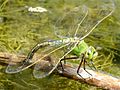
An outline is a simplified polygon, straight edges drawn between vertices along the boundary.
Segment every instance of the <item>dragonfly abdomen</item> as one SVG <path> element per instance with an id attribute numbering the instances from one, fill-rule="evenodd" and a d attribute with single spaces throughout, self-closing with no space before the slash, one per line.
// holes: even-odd
<path id="1" fill-rule="evenodd" d="M 67 39 L 55 40 L 54 40 L 46 42 L 44 43 L 47 43 L 51 46 L 61 45 L 69 43 L 74 43 L 79 41 L 79 39 L 77 38 L 65 38 Z"/>

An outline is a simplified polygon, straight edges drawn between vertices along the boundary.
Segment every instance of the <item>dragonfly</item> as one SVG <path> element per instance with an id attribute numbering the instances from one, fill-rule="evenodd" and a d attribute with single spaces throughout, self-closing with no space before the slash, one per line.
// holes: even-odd
<path id="1" fill-rule="evenodd" d="M 34 65 L 33 74 L 35 78 L 41 78 L 45 77 L 49 75 L 50 75 L 60 64 L 64 72 L 64 68 L 62 62 L 62 61 L 72 59 L 80 59 L 80 63 L 79 64 L 77 71 L 77 74 L 82 77 L 79 72 L 81 65 L 83 64 L 85 71 L 85 64 L 90 61 L 91 61 L 96 58 L 98 54 L 96 50 L 93 46 L 89 46 L 84 40 L 100 23 L 108 17 L 114 12 L 115 6 L 113 0 L 102 0 L 98 2 L 100 3 L 94 3 L 94 5 L 95 6 L 89 7 L 86 5 L 77 6 L 68 12 L 64 13 L 56 22 L 54 26 L 54 32 L 56 36 L 58 39 L 53 40 L 49 40 L 41 42 L 34 46 L 29 53 L 27 57 L 23 61 L 16 64 L 10 63 L 9 64 L 6 69 L 6 73 L 17 73 L 27 69 L 32 66 Z M 33 61 L 33 56 L 39 51 L 39 52 L 42 56 Z M 76 57 L 72 58 L 66 58 L 67 55 L 73 55 Z M 48 60 L 44 60 L 44 58 L 48 57 L 49 55 L 53 60 L 51 60 L 48 58 Z M 82 56 L 81 60 L 80 58 Z"/>

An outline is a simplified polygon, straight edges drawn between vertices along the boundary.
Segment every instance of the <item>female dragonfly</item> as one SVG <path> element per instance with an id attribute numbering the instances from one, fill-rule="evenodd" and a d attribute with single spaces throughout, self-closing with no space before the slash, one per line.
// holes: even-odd
<path id="1" fill-rule="evenodd" d="M 99 24 L 113 13 L 115 6 L 114 7 L 114 2 L 111 0 L 98 0 L 98 4 L 93 2 L 94 5 L 90 7 L 86 6 L 88 5 L 79 6 L 74 8 L 70 11 L 69 12 L 64 14 L 61 18 L 59 18 L 55 24 L 54 29 L 55 35 L 60 38 L 56 40 L 50 40 L 43 42 L 39 43 L 35 46 L 33 48 L 29 53 L 26 59 L 21 62 L 14 64 L 10 63 L 7 68 L 6 71 L 8 73 L 17 73 L 26 69 L 34 65 L 35 65 L 33 72 L 33 75 L 37 78 L 41 78 L 45 77 L 49 75 L 56 69 L 59 64 L 61 64 L 62 67 L 61 61 L 67 59 L 66 56 L 70 54 L 74 55 L 78 58 L 82 56 L 80 63 L 78 67 L 77 73 L 81 76 L 79 72 L 82 62 L 84 66 L 84 71 L 85 69 L 85 63 L 89 60 L 90 60 L 94 59 L 97 55 L 97 53 L 94 47 L 90 46 L 89 46 L 84 42 L 84 38 L 86 38 Z M 32 59 L 34 55 L 38 50 L 40 50 L 40 54 L 44 56 L 42 56 L 36 60 L 32 61 L 34 60 Z M 48 60 L 46 61 L 43 59 L 49 56 L 53 58 L 53 60 Z M 64 69 L 63 66 L 62 68 Z"/>

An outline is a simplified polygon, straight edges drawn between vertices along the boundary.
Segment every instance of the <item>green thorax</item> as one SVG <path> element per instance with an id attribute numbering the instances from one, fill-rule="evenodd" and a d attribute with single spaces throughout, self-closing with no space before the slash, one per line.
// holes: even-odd
<path id="1" fill-rule="evenodd" d="M 78 56 L 78 58 L 81 54 L 86 52 L 89 47 L 88 46 L 84 41 L 83 39 L 72 51 L 71 53 L 74 55 Z"/>

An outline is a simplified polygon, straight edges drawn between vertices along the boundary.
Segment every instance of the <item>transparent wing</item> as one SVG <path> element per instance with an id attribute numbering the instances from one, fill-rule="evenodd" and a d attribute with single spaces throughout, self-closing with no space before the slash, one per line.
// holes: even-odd
<path id="1" fill-rule="evenodd" d="M 10 62 L 13 62 L 11 63 L 10 63 L 6 69 L 6 72 L 9 73 L 16 73 L 24 70 L 34 65 L 35 65 L 35 67 L 33 73 L 36 78 L 40 78 L 44 77 L 48 75 L 56 68 L 59 63 L 61 58 L 63 58 L 64 53 L 63 48 L 64 48 L 69 45 L 69 43 L 67 44 L 57 45 L 53 46 L 55 45 L 51 46 L 49 45 L 45 47 L 44 46 L 44 45 L 38 49 L 39 48 L 35 49 L 39 51 L 35 52 L 41 56 L 36 57 L 32 57 L 35 58 L 30 60 L 27 59 L 22 62 L 20 62 L 16 64 L 13 63 L 14 60 Z"/>
<path id="2" fill-rule="evenodd" d="M 12 73 L 10 74 L 15 73 L 17 73 L 21 71 L 23 71 L 21 70 L 29 65 L 31 64 L 25 61 L 27 60 L 24 60 L 20 62 L 16 63 L 18 64 L 14 63 L 15 60 L 17 60 L 12 58 L 8 66 L 7 67 L 5 72 L 8 73 Z"/>
<path id="3" fill-rule="evenodd" d="M 113 0 L 90 0 L 86 1 L 86 2 L 84 6 L 82 6 L 76 7 L 72 10 L 64 15 L 62 18 L 58 19 L 58 20 L 55 25 L 55 34 L 59 37 L 78 37 L 82 39 L 89 35 L 96 26 L 106 18 L 111 15 L 114 10 L 115 6 Z"/>
<path id="4" fill-rule="evenodd" d="M 90 1 L 86 2 L 86 4 L 89 8 L 88 10 L 88 14 L 82 23 L 80 25 L 79 23 L 77 24 L 76 33 L 75 35 L 80 38 L 81 41 L 83 39 L 90 34 L 94 29 L 95 28 L 105 19 L 110 16 L 113 12 L 115 8 L 115 6 L 113 0 L 98 0 L 94 1 L 92 0 L 88 0 Z"/>
<path id="5" fill-rule="evenodd" d="M 65 56 L 70 53 L 72 49 L 75 45 L 73 42 L 73 44 L 69 43 L 69 44 L 66 45 L 68 46 L 69 45 L 70 48 L 68 49 L 66 49 L 66 47 L 62 47 L 62 48 L 54 52 L 48 56 L 46 60 L 40 61 L 37 63 L 36 64 L 33 71 L 33 74 L 35 78 L 42 78 L 47 76 L 52 73 L 54 69 L 56 69 L 61 59 L 65 57 L 63 56 Z M 45 53 L 48 51 L 43 52 Z"/>
<path id="6" fill-rule="evenodd" d="M 81 23 L 81 20 L 82 22 L 87 15 L 88 13 L 88 8 L 85 6 L 78 6 L 80 7 L 76 7 L 71 10 L 72 11 L 66 12 L 65 12 L 63 16 L 58 19 L 55 24 L 54 29 L 55 35 L 56 35 L 61 38 L 73 37 L 76 31 L 75 30 L 77 24 L 80 23 Z"/>

